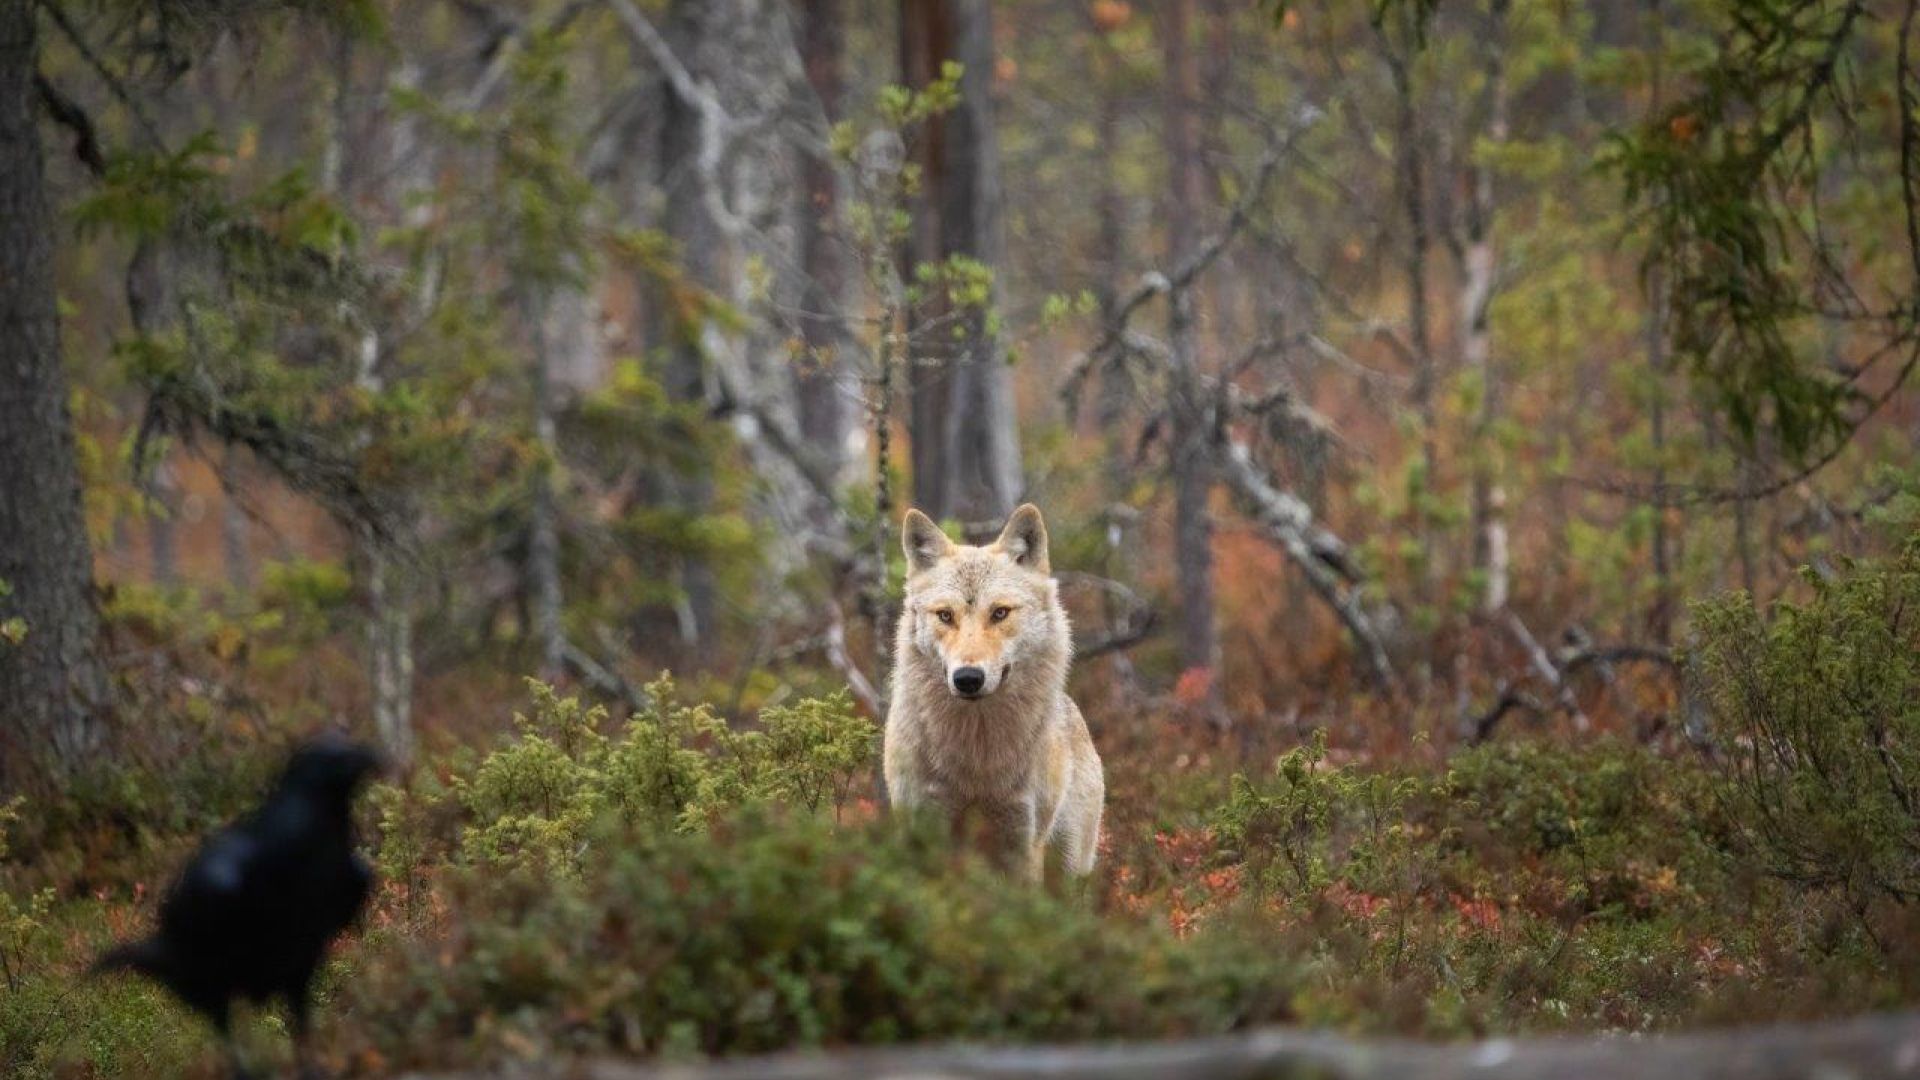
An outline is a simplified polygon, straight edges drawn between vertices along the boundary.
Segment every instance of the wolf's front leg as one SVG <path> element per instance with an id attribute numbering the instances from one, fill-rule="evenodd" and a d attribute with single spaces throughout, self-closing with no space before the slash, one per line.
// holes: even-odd
<path id="1" fill-rule="evenodd" d="M 1036 809 L 1030 798 L 999 803 L 985 804 L 980 807 L 986 827 L 986 853 L 995 866 L 1007 872 L 1017 872 L 1025 879 L 1038 881 L 1044 861 L 1044 846 L 1037 834 Z"/>

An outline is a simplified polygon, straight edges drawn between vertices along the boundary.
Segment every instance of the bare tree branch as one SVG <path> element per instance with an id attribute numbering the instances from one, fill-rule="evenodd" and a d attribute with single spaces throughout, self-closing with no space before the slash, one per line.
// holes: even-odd
<path id="1" fill-rule="evenodd" d="M 1220 449 L 1221 472 L 1229 486 L 1253 507 L 1255 520 L 1304 575 L 1310 586 L 1336 613 L 1363 656 L 1372 681 L 1382 692 L 1398 697 L 1401 688 L 1382 638 L 1365 608 L 1357 571 L 1339 537 L 1314 522 L 1312 511 L 1303 500 L 1275 485 L 1256 463 L 1245 444 L 1229 438 Z"/>
<path id="2" fill-rule="evenodd" d="M 1071 367 L 1063 383 L 1061 394 L 1070 411 L 1074 408 L 1085 380 L 1125 340 L 1132 317 L 1151 299 L 1187 288 L 1220 257 L 1247 224 L 1255 208 L 1264 200 L 1281 163 L 1299 139 L 1325 115 L 1316 106 L 1306 105 L 1298 111 L 1290 128 L 1270 143 L 1255 169 L 1254 177 L 1217 231 L 1203 240 L 1171 274 L 1153 270 L 1142 275 L 1136 288 L 1116 302 L 1100 338 Z"/>
<path id="3" fill-rule="evenodd" d="M 75 139 L 74 154 L 96 178 L 104 177 L 106 165 L 101 148 L 96 127 L 88 113 L 76 102 L 64 93 L 43 74 L 36 71 L 34 78 L 36 92 L 49 117 L 72 133 Z"/>
<path id="4" fill-rule="evenodd" d="M 1077 571 L 1056 571 L 1054 577 L 1063 584 L 1099 590 L 1120 602 L 1123 611 L 1103 635 L 1074 644 L 1074 656 L 1083 660 L 1122 650 L 1146 639 L 1156 628 L 1157 613 L 1149 602 L 1124 583 L 1103 576 Z"/>

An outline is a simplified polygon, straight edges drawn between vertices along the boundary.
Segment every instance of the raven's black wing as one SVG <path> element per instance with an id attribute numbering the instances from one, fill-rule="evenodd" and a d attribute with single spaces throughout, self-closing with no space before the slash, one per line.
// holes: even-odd
<path id="1" fill-rule="evenodd" d="M 230 939 L 235 933 L 258 921 L 262 899 L 259 888 L 263 864 L 270 862 L 271 854 L 244 823 L 229 826 L 211 835 L 189 861 L 163 901 L 160 912 L 161 934 L 181 945 L 198 945 Z"/>

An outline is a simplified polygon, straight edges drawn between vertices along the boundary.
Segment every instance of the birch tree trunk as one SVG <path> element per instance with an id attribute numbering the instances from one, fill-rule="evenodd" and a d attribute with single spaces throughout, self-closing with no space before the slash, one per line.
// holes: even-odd
<path id="1" fill-rule="evenodd" d="M 363 657 L 376 736 L 390 759 L 403 765 L 411 762 L 416 742 L 411 713 L 415 666 L 412 644 L 412 592 L 404 566 L 381 540 L 362 531 L 356 538 L 356 560 L 367 611 Z M 355 195 L 354 180 L 362 171 L 348 168 L 352 160 L 346 144 L 355 114 L 353 78 L 355 54 L 350 37 L 342 33 L 335 44 L 335 98 L 323 175 L 328 190 L 344 204 L 350 205 Z M 433 162 L 432 152 L 418 136 L 418 118 L 413 112 L 402 112 L 390 130 L 387 165 L 376 174 L 384 178 L 375 193 L 383 205 L 397 208 L 428 184 Z M 383 391 L 385 383 L 379 333 L 370 324 L 362 327 L 356 380 L 370 395 Z M 419 83 L 419 70 L 405 61 L 393 78 L 394 85 L 412 90 Z M 414 301 L 421 313 L 431 306 L 431 296 L 425 288 Z M 425 212 L 425 202 L 404 213 L 416 218 Z"/>
<path id="2" fill-rule="evenodd" d="M 1460 318 L 1463 366 L 1479 378 L 1481 398 L 1474 422 L 1470 503 L 1474 566 L 1482 578 L 1481 610 L 1492 615 L 1507 606 L 1510 589 L 1509 539 L 1505 513 L 1505 493 L 1498 476 L 1498 454 L 1494 430 L 1500 416 L 1502 383 L 1494 364 L 1490 309 L 1497 284 L 1497 251 L 1494 238 L 1495 193 L 1493 171 L 1483 153 L 1505 143 L 1508 131 L 1504 60 L 1504 38 L 1509 0 L 1489 0 L 1486 34 L 1482 42 L 1482 138 L 1485 147 L 1469 147 L 1469 195 Z"/>
<path id="3" fill-rule="evenodd" d="M 35 766 L 46 764 L 58 775 L 74 767 L 100 747 L 108 681 L 97 649 L 99 626 L 93 590 L 91 550 L 87 534 L 56 307 L 51 209 L 45 188 L 33 87 L 37 61 L 37 5 L 30 0 L 0 0 L 0 268 L 0 438 L 0 577 L 11 591 L 0 597 L 0 628 L 19 618 L 25 635 L 0 637 L 0 790 L 17 790 L 38 779 Z"/>

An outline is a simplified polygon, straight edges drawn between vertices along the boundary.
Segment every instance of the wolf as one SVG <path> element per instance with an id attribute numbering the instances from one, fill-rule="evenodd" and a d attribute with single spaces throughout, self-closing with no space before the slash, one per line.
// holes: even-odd
<path id="1" fill-rule="evenodd" d="M 897 811 L 929 810 L 944 815 L 957 836 L 977 817 L 991 859 L 1033 881 L 1043 878 L 1049 846 L 1058 848 L 1067 873 L 1084 877 L 1095 864 L 1104 805 L 1104 771 L 1085 721 L 1064 688 L 1071 654 L 1070 625 L 1050 569 L 1047 530 L 1040 511 L 1029 503 L 1014 511 L 997 540 L 982 547 L 954 544 L 925 513 L 910 508 L 901 527 L 907 566 L 905 598 L 899 620 L 882 759 L 888 795 Z"/>

